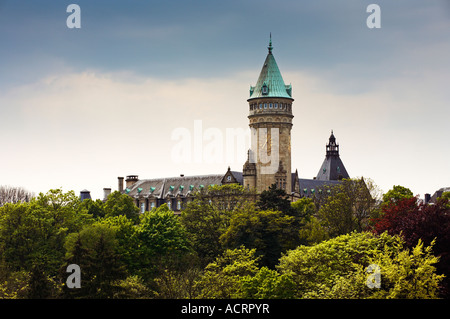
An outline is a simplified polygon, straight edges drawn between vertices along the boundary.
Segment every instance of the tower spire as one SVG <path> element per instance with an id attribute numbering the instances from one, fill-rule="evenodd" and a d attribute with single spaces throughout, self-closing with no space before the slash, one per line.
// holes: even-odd
<path id="1" fill-rule="evenodd" d="M 271 31 L 270 33 L 270 38 L 268 50 L 269 50 L 269 54 L 273 53 L 272 52 L 273 46 L 272 46 Z"/>

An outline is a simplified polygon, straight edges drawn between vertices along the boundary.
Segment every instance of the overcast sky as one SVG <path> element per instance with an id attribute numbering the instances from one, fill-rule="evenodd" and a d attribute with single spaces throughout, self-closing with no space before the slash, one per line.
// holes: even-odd
<path id="1" fill-rule="evenodd" d="M 301 178 L 311 178 L 317 174 L 325 155 L 325 147 L 332 129 L 340 145 L 340 156 L 350 176 L 371 178 L 385 193 L 395 185 L 407 186 L 416 194 L 433 193 L 439 188 L 450 185 L 449 109 L 450 95 L 450 3 L 444 0 L 388 0 L 244 1 L 156 1 L 130 0 L 124 1 L 82 0 L 60 1 L 29 0 L 11 1 L 0 0 L 0 185 L 20 186 L 37 193 L 60 187 L 65 191 L 89 189 L 93 198 L 102 198 L 103 187 L 117 188 L 117 177 L 135 174 L 142 178 L 225 173 L 228 166 L 240 172 L 246 159 L 246 151 L 225 155 L 214 161 L 178 161 L 172 154 L 178 142 L 171 137 L 178 128 L 186 129 L 196 139 L 195 121 L 201 121 L 203 134 L 211 129 L 222 133 L 225 151 L 227 129 L 248 129 L 248 99 L 250 85 L 255 85 L 267 52 L 270 31 L 274 47 L 273 52 L 285 82 L 293 86 L 292 170 L 298 169 Z M 81 7 L 81 29 L 68 29 L 66 7 L 73 2 Z M 381 29 L 368 29 L 366 7 L 373 2 L 381 7 Z"/>

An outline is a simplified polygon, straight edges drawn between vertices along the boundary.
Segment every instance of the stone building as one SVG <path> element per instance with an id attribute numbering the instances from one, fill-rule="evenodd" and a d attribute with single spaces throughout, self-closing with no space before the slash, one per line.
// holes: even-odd
<path id="1" fill-rule="evenodd" d="M 273 184 L 287 192 L 293 201 L 301 197 L 309 197 L 313 196 L 326 185 L 336 184 L 349 176 L 339 156 L 339 146 L 332 130 L 326 149 L 325 159 L 316 177 L 312 179 L 301 179 L 298 175 L 298 171 L 292 172 L 291 153 L 291 131 L 293 124 L 293 110 L 292 85 L 286 85 L 284 81 L 273 54 L 272 40 L 270 40 L 267 55 L 255 86 L 250 86 L 250 95 L 247 101 L 249 106 L 249 125 L 251 132 L 252 145 L 242 171 L 233 171 L 228 168 L 227 172 L 216 174 L 192 176 L 184 176 L 149 179 L 139 179 L 137 175 L 130 175 L 126 177 L 125 182 L 123 177 L 118 177 L 118 190 L 134 198 L 142 213 L 165 203 L 176 212 L 182 210 L 184 204 L 190 201 L 194 192 L 210 185 L 221 185 L 229 183 L 237 183 L 258 193 L 268 189 Z M 110 193 L 111 189 L 105 189 L 105 197 Z"/>

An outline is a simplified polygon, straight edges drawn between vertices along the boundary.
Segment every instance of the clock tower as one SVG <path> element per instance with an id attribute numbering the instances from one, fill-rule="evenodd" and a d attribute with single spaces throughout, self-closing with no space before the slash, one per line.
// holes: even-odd
<path id="1" fill-rule="evenodd" d="M 268 53 L 256 84 L 250 87 L 249 110 L 249 124 L 251 131 L 251 148 L 248 153 L 248 159 L 243 168 L 243 187 L 254 188 L 258 193 L 269 188 L 272 184 L 276 184 L 278 188 L 283 189 L 289 194 L 291 193 L 291 146 L 292 110 L 292 85 L 285 85 L 272 52 L 273 48 L 271 39 L 269 40 Z"/>

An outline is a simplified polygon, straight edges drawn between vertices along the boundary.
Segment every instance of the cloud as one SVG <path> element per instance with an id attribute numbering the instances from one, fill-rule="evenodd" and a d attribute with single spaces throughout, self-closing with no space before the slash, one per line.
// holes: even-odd
<path id="1" fill-rule="evenodd" d="M 194 120 L 202 119 L 205 127 L 219 127 L 225 132 L 226 127 L 247 127 L 245 95 L 248 81 L 241 74 L 232 79 L 188 79 L 169 81 L 140 77 L 133 74 L 104 74 L 92 71 L 48 76 L 34 83 L 7 90 L 0 98 L 2 116 L 0 134 L 8 137 L 3 144 L 8 154 L 0 171 L 4 182 L 15 183 L 40 191 L 61 185 L 71 188 L 96 188 L 100 191 L 103 186 L 116 186 L 108 181 L 122 174 L 179 174 L 178 168 L 170 160 L 172 143 L 171 132 L 178 127 L 192 128 Z M 237 113 L 243 114 L 236 122 Z M 185 167 L 186 171 L 195 169 Z M 202 165 L 197 165 L 197 169 L 201 169 Z"/>
<path id="2" fill-rule="evenodd" d="M 32 83 L 5 89 L 0 97 L 0 132 L 3 137 L 3 165 L 0 169 L 3 183 L 18 185 L 37 192 L 61 186 L 78 191 L 84 188 L 90 189 L 94 197 L 100 198 L 102 187 L 116 187 L 116 177 L 137 173 L 141 178 L 218 173 L 224 173 L 229 164 L 233 170 L 241 170 L 247 154 L 237 154 L 233 162 L 227 162 L 226 156 L 220 163 L 177 163 L 171 160 L 172 150 L 175 143 L 171 138 L 172 132 L 181 126 L 193 133 L 195 120 L 202 120 L 203 129 L 218 128 L 225 136 L 227 128 L 248 129 L 248 88 L 256 81 L 258 70 L 246 70 L 220 78 L 186 78 L 171 80 L 140 76 L 132 72 L 107 73 L 96 70 L 74 73 L 66 69 L 46 76 Z M 443 82 L 442 75 L 433 67 L 410 72 L 418 72 L 420 76 L 411 76 L 407 73 L 389 77 L 357 94 L 336 89 L 334 78 L 338 75 L 324 76 L 319 72 L 282 70 L 286 83 L 292 83 L 294 98 L 294 126 L 292 132 L 292 170 L 299 169 L 300 177 L 311 178 L 316 175 L 325 154 L 325 146 L 332 128 L 341 146 L 341 156 L 351 176 L 371 177 L 385 192 L 397 183 L 409 187 L 416 193 L 433 192 L 449 179 L 448 170 L 442 171 L 450 154 L 448 149 L 441 146 L 447 143 L 441 129 L 449 115 L 447 105 L 448 93 L 442 92 Z"/>

